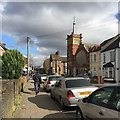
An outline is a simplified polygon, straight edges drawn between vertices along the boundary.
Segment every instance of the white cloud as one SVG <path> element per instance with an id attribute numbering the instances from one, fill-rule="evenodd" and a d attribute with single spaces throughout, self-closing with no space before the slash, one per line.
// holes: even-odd
<path id="1" fill-rule="evenodd" d="M 66 55 L 67 51 L 66 44 L 66 38 L 68 34 L 71 34 L 72 30 L 73 15 L 74 16 L 76 17 L 76 33 L 82 33 L 83 35 L 83 43 L 89 42 L 94 43 L 100 43 L 104 40 L 109 38 L 117 34 L 118 32 L 118 22 L 115 16 L 117 14 L 118 10 L 118 3 L 116 2 L 107 2 L 109 3 L 103 2 L 92 2 L 94 3 L 86 2 L 82 2 L 74 3 L 76 2 L 64 3 L 54 3 L 38 2 L 14 3 L 10 2 L 12 3 L 7 3 L 5 7 L 4 8 L 0 7 L 3 11 L 3 33 L 6 34 L 16 37 L 17 46 L 18 45 L 25 45 L 26 43 L 26 36 L 37 37 L 30 43 L 36 47 L 36 50 L 39 55 L 34 57 L 35 60 L 40 62 L 39 58 L 40 56 L 43 61 L 43 56 L 48 56 L 52 53 L 55 53 L 59 48 L 61 56 L 62 55 Z"/>

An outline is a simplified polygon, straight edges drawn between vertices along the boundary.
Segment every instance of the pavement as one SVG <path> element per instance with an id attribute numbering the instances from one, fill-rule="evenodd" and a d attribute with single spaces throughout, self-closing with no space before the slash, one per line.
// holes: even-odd
<path id="1" fill-rule="evenodd" d="M 21 101 L 21 104 L 18 106 L 13 115 L 13 118 L 23 118 L 21 119 L 26 118 L 48 118 L 46 117 L 51 118 L 49 117 L 54 118 L 66 118 L 66 117 L 62 112 L 60 108 L 59 108 L 57 104 L 55 104 L 53 100 L 49 97 L 51 96 L 47 94 L 49 93 L 44 92 L 43 89 L 40 89 L 40 93 L 39 91 L 38 95 L 35 95 L 33 80 L 29 80 L 26 84 L 24 93 L 23 93 Z"/>
<path id="2" fill-rule="evenodd" d="M 42 119 L 43 120 L 43 118 L 65 118 L 71 117 L 73 116 L 74 118 L 74 115 L 67 113 L 63 112 L 60 108 L 58 104 L 50 98 L 50 94 L 45 92 L 43 88 L 41 88 L 39 93 L 37 94 L 39 95 L 35 95 L 34 86 L 34 82 L 31 78 L 31 80 L 29 80 L 26 84 L 24 92 L 22 95 L 21 102 L 22 103 L 18 106 L 13 115 L 13 118 L 29 118 L 27 119 L 32 118 L 42 118 Z M 102 86 L 109 85 L 112 83 L 106 83 L 102 84 L 92 84 L 99 87 Z M 74 112 L 73 114 L 75 114 Z"/>
<path id="3" fill-rule="evenodd" d="M 100 87 L 110 85 L 112 84 L 116 84 L 117 83 L 109 82 L 105 82 L 102 84 L 96 84 L 92 83 L 93 87 L 94 86 Z"/>

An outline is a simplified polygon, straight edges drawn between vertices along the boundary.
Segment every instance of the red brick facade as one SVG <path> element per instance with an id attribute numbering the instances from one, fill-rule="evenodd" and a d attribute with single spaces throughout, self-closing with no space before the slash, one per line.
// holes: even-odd
<path id="1" fill-rule="evenodd" d="M 75 76 L 79 74 L 88 72 L 89 70 L 89 53 L 84 46 L 84 44 L 82 44 L 82 34 L 78 35 L 72 33 L 72 34 L 67 36 L 67 72 L 68 76 Z"/>

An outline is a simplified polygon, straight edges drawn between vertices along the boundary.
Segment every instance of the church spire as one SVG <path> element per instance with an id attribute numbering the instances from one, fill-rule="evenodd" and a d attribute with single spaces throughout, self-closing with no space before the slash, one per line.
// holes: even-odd
<path id="1" fill-rule="evenodd" d="M 73 24 L 73 35 L 75 31 L 75 17 L 74 15 Z"/>

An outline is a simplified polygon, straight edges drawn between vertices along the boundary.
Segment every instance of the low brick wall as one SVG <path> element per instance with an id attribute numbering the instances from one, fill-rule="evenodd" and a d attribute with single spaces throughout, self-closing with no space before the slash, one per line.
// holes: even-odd
<path id="1" fill-rule="evenodd" d="M 24 88 L 26 84 L 26 76 L 22 77 L 20 79 L 8 80 L 2 80 L 2 92 L 1 90 L 2 98 L 2 118 L 11 118 L 12 115 L 16 107 L 19 103 L 20 95 L 21 91 L 24 91 Z"/>

